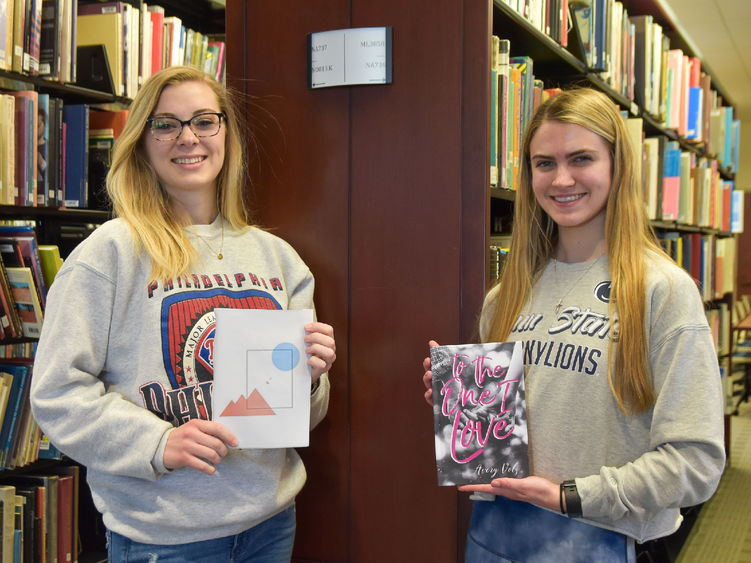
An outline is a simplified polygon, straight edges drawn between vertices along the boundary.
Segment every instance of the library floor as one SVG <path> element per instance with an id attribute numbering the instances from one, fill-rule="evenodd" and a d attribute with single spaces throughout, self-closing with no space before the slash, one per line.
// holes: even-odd
<path id="1" fill-rule="evenodd" d="M 730 459 L 715 495 L 703 506 L 693 527 L 675 563 L 717 562 L 726 563 L 751 563 L 751 511 L 748 506 L 751 502 L 751 402 L 746 402 L 740 406 L 738 415 L 731 417 L 730 446 Z"/>

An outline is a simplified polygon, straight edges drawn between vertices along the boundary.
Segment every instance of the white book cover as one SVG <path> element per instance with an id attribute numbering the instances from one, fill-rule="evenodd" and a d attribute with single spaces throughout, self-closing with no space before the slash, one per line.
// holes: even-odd
<path id="1" fill-rule="evenodd" d="M 217 308 L 214 347 L 213 419 L 223 424 L 237 436 L 240 448 L 262 448 L 304 447 L 309 445 L 310 396 L 311 378 L 304 342 L 304 325 L 314 320 L 312 309 L 296 310 L 262 310 Z"/>

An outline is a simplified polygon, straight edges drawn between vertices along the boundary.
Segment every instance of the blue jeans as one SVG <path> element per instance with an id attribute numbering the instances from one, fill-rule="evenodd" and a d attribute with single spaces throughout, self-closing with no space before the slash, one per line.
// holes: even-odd
<path id="1" fill-rule="evenodd" d="M 293 548 L 296 524 L 295 504 L 275 516 L 239 534 L 210 540 L 174 545 L 145 544 L 133 541 L 107 529 L 107 539 L 108 561 L 112 563 L 282 563 L 289 563 Z"/>
<path id="2" fill-rule="evenodd" d="M 622 534 L 601 528 L 545 510 L 528 503 L 513 501 L 499 496 L 495 501 L 478 501 L 474 503 L 464 560 L 468 563 L 547 563 L 551 562 L 568 563 L 633 563 L 635 559 L 635 541 Z"/>

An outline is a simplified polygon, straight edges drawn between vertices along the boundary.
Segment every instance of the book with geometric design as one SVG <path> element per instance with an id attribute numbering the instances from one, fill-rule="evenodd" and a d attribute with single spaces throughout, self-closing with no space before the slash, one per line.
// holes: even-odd
<path id="1" fill-rule="evenodd" d="M 444 486 L 490 483 L 494 479 L 502 477 L 522 478 L 529 475 L 528 443 L 522 349 L 522 342 L 493 343 L 438 346 L 430 348 L 436 457 L 438 484 Z"/>
<path id="2" fill-rule="evenodd" d="M 310 369 L 306 362 L 304 325 L 313 321 L 313 310 L 272 310 L 215 308 L 216 324 L 213 347 L 213 368 L 214 374 L 212 406 L 213 420 L 220 422 L 237 436 L 240 448 L 271 448 L 307 446 L 309 441 L 310 391 L 311 378 Z"/>

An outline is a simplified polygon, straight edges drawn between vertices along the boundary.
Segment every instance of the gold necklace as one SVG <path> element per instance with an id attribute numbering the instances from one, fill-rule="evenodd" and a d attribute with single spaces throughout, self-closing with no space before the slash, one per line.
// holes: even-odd
<path id="1" fill-rule="evenodd" d="M 559 298 L 554 309 L 555 314 L 558 315 L 560 311 L 563 301 L 568 295 L 574 287 L 578 286 L 581 281 L 586 275 L 602 257 L 605 254 L 603 254 L 592 262 L 577 279 L 575 283 L 571 285 L 564 295 Z M 557 268 L 557 260 L 552 256 L 554 267 L 554 280 L 557 293 L 558 291 Z"/>
<path id="2" fill-rule="evenodd" d="M 194 231 L 193 234 L 195 234 L 213 254 L 215 254 L 219 260 L 223 260 L 223 255 L 222 250 L 223 252 L 224 236 L 224 222 L 222 217 L 221 222 L 221 239 L 220 248 L 218 252 L 215 251 L 201 235 Z"/>

